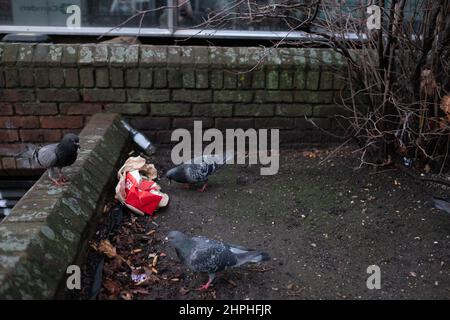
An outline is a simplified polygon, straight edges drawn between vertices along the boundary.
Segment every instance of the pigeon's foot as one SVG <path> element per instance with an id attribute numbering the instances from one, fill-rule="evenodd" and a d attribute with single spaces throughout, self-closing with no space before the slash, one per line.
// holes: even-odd
<path id="1" fill-rule="evenodd" d="M 186 189 L 191 189 L 191 185 L 189 184 L 183 184 L 183 188 Z"/>
<path id="2" fill-rule="evenodd" d="M 211 283 L 209 280 L 207 283 L 201 286 L 196 290 L 199 291 L 204 291 L 208 290 L 211 284 Z"/>
<path id="3" fill-rule="evenodd" d="M 50 178 L 54 185 L 58 186 L 59 187 L 64 185 L 64 183 L 59 177 L 58 179 Z"/>
<path id="4" fill-rule="evenodd" d="M 215 277 L 215 274 L 209 274 L 209 278 L 207 283 L 201 286 L 196 290 L 199 291 L 204 291 L 208 290 L 208 289 L 211 285 Z"/>
<path id="5" fill-rule="evenodd" d="M 60 175 L 58 180 L 59 180 L 63 183 L 65 183 L 69 181 L 70 179 L 66 176 L 62 174 Z"/>
<path id="6" fill-rule="evenodd" d="M 198 189 L 199 192 L 205 192 L 206 191 L 207 183 L 208 185 L 207 181 L 202 187 L 203 188 Z"/>

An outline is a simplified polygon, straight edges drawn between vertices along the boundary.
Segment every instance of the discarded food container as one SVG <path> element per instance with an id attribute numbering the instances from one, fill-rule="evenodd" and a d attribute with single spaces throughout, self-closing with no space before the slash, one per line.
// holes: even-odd
<path id="1" fill-rule="evenodd" d="M 134 212 L 142 215 L 147 214 L 152 215 L 158 208 L 166 206 L 169 200 L 169 196 L 166 194 L 161 192 L 160 186 L 153 180 L 157 177 L 157 171 L 153 164 L 146 164 L 145 158 L 139 157 L 129 157 L 118 173 L 118 177 L 119 181 L 116 187 L 116 198 L 123 204 L 129 208 Z"/>
<path id="2" fill-rule="evenodd" d="M 146 136 L 142 133 L 136 129 L 134 128 L 124 120 L 120 120 L 125 128 L 129 131 L 132 136 L 134 141 L 146 154 L 150 156 L 156 152 L 156 148 Z"/>

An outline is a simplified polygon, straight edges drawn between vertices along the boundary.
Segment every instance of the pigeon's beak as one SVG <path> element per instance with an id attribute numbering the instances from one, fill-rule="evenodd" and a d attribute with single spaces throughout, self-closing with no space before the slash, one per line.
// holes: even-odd
<path id="1" fill-rule="evenodd" d="M 164 240 L 167 241 L 169 240 L 168 237 L 165 237 Z"/>
<path id="2" fill-rule="evenodd" d="M 80 144 L 78 141 L 77 143 L 74 144 L 77 146 L 77 149 L 81 149 Z"/>

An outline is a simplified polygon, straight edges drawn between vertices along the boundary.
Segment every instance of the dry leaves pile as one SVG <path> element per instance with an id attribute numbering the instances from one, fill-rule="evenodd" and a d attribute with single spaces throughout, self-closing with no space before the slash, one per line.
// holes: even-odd
<path id="1" fill-rule="evenodd" d="M 156 237 L 156 230 L 151 228 L 155 226 L 150 218 L 146 217 L 138 217 L 127 214 L 123 225 L 116 236 L 111 241 L 104 239 L 90 245 L 92 249 L 106 256 L 103 270 L 102 289 L 99 295 L 99 299 L 124 299 L 126 300 L 144 298 L 152 294 L 155 288 L 167 287 L 179 281 L 180 275 L 172 275 L 168 266 L 169 261 L 165 261 L 166 254 L 162 250 L 161 240 Z"/>
<path id="2" fill-rule="evenodd" d="M 444 96 L 441 101 L 441 107 L 440 105 L 441 110 L 445 113 L 446 116 L 445 117 L 446 123 L 447 125 L 450 120 L 450 96 L 446 95 L 448 96 Z"/>

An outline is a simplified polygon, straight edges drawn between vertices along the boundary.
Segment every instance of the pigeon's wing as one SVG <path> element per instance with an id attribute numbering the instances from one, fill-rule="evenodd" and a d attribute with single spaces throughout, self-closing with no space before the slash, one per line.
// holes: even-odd
<path id="1" fill-rule="evenodd" d="M 182 263 L 183 263 L 187 262 L 185 260 L 185 258 L 181 251 L 177 248 L 175 248 L 175 249 L 177 256 Z"/>
<path id="2" fill-rule="evenodd" d="M 35 150 L 33 154 L 33 158 L 36 163 L 42 167 L 46 168 L 50 168 L 54 166 L 58 160 L 57 154 L 56 153 L 58 144 L 49 144 L 51 145 L 47 145 Z"/>
<path id="3" fill-rule="evenodd" d="M 206 163 L 207 162 L 203 162 L 199 164 L 187 164 L 185 165 L 186 171 L 186 175 L 190 183 L 193 183 L 205 181 L 209 178 L 207 177 L 217 169 L 215 169 L 216 165 L 214 163 L 210 164 Z"/>
<path id="4" fill-rule="evenodd" d="M 236 255 L 231 252 L 224 244 L 218 241 L 208 239 L 200 237 L 193 238 L 195 245 L 189 258 L 189 265 L 194 271 L 199 272 L 214 273 L 236 265 L 238 262 Z"/>
<path id="5" fill-rule="evenodd" d="M 250 262 L 258 262 L 270 260 L 270 256 L 268 253 L 260 251 L 254 249 L 250 249 L 242 246 L 229 244 L 225 244 L 226 247 L 236 256 L 237 262 L 235 266 L 239 266 L 245 263 Z"/>
<path id="6" fill-rule="evenodd" d="M 185 162 L 183 163 L 188 164 L 198 164 L 204 162 L 208 164 L 213 164 L 213 163 L 219 166 L 221 166 L 230 161 L 234 156 L 234 152 L 229 151 L 224 154 L 220 154 L 204 155 L 196 157 Z"/>

